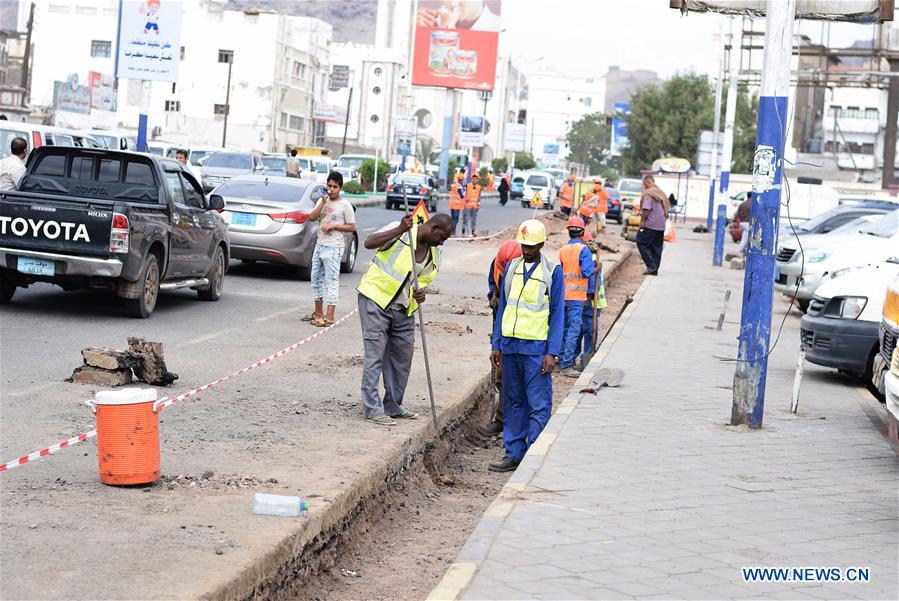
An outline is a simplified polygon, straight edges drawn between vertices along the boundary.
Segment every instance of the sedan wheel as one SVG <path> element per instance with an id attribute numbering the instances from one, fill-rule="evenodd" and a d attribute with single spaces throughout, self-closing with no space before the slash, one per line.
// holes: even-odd
<path id="1" fill-rule="evenodd" d="M 341 265 L 341 273 L 350 273 L 353 271 L 356 260 L 358 249 L 358 244 L 356 236 L 352 236 L 346 259 Z"/>

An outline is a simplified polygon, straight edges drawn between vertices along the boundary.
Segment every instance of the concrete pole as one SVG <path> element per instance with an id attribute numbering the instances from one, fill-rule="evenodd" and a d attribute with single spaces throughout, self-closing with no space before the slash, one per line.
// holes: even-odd
<path id="1" fill-rule="evenodd" d="M 894 176 L 897 140 L 897 119 L 899 119 L 899 77 L 890 77 L 888 93 L 886 126 L 884 144 L 884 155 L 882 175 L 882 189 L 888 189 L 894 184 Z M 889 59 L 890 72 L 899 72 L 899 59 Z M 834 136 L 836 139 L 836 127 L 834 127 Z M 834 149 L 837 144 L 834 140 Z"/>
<path id="2" fill-rule="evenodd" d="M 762 428 L 772 313 L 776 239 L 778 231 L 784 163 L 783 155 L 787 125 L 795 6 L 796 0 L 767 0 L 766 26 L 757 136 L 757 147 L 753 161 L 753 194 L 750 216 L 749 243 L 747 250 L 737 364 L 735 368 L 731 425 L 747 424 L 754 429 Z"/>
<path id="3" fill-rule="evenodd" d="M 730 73 L 730 78 L 726 105 L 724 134 L 718 203 L 719 208 L 725 205 L 728 190 L 733 151 L 734 128 L 737 93 L 737 81 L 739 72 L 741 36 L 735 34 L 731 36 Z M 722 265 L 724 237 L 716 235 L 713 259 L 713 265 L 718 266 Z"/>
<path id="4" fill-rule="evenodd" d="M 716 182 L 718 165 L 717 166 L 721 110 L 721 100 L 723 84 L 724 70 L 724 25 L 722 20 L 720 31 L 720 42 L 721 46 L 717 61 L 718 65 L 716 82 L 714 118 L 713 127 L 713 144 L 711 153 L 710 170 L 709 199 L 706 228 L 711 232 L 713 217 Z"/>
<path id="5" fill-rule="evenodd" d="M 453 90 L 449 88 L 445 89 L 444 110 L 444 118 L 442 142 L 439 164 L 439 178 L 443 180 L 448 190 L 451 190 L 451 182 L 448 175 L 449 151 L 452 144 L 454 113 Z"/>

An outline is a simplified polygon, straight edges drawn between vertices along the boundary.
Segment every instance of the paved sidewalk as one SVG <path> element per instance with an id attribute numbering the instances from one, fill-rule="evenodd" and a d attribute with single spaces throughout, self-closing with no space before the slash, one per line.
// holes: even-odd
<path id="1" fill-rule="evenodd" d="M 899 599 L 897 496 L 899 460 L 864 411 L 871 403 L 850 381 L 815 366 L 807 366 L 798 416 L 789 415 L 789 400 L 798 347 L 798 312 L 788 316 L 779 342 L 769 360 L 765 425 L 759 432 L 728 426 L 734 365 L 718 357 L 735 357 L 743 272 L 711 267 L 711 237 L 678 231 L 678 243 L 666 246 L 660 277 L 647 279 L 588 371 L 604 366 L 625 368 L 628 374 L 621 388 L 580 395 L 579 386 L 568 396 L 459 554 L 430 599 L 605 599 L 636 598 Z M 740 568 L 757 566 L 870 568 L 869 583 L 744 583 Z M 734 291 L 723 329 L 714 330 L 726 288 Z M 772 331 L 776 332 L 787 306 L 778 298 Z"/>

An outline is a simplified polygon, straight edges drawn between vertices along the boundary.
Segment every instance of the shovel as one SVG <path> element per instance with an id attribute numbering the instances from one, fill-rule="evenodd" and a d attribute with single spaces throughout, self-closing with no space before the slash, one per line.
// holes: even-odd
<path id="1" fill-rule="evenodd" d="M 501 399 L 501 395 L 497 375 L 497 369 L 494 365 L 491 370 L 491 374 L 493 390 L 493 399 L 491 405 L 491 410 L 490 423 L 495 423 Z"/>
<path id="2" fill-rule="evenodd" d="M 616 368 L 602 368 L 595 373 L 592 387 L 588 387 L 580 390 L 581 393 L 587 393 L 596 394 L 602 387 L 616 387 L 620 386 L 624 378 L 625 374 L 624 370 Z"/>

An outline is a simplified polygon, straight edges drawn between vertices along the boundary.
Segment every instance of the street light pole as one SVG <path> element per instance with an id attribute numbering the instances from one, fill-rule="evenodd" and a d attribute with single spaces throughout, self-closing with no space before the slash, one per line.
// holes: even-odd
<path id="1" fill-rule="evenodd" d="M 724 56 L 725 50 L 724 39 L 724 25 L 722 20 L 720 31 L 720 40 L 721 46 L 718 58 L 718 65 L 715 95 L 715 106 L 713 126 L 713 134 L 710 167 L 709 202 L 706 227 L 711 232 L 713 216 L 717 170 L 717 165 L 721 110 L 721 100 L 723 84 L 724 70 Z"/>
<path id="2" fill-rule="evenodd" d="M 724 135 L 718 206 L 719 216 L 726 199 L 729 185 L 729 179 L 732 161 L 737 89 L 737 81 L 740 64 L 740 53 L 737 35 L 731 35 L 730 78 L 726 107 Z M 722 228 L 726 227 L 726 218 L 723 223 L 719 217 L 716 224 L 716 231 L 713 261 L 713 265 L 721 266 L 723 262 L 724 233 Z"/>
<path id="3" fill-rule="evenodd" d="M 226 147 L 228 121 L 230 110 L 230 94 L 233 58 L 233 51 L 225 51 L 224 53 L 220 52 L 220 58 L 221 62 L 227 62 L 228 66 L 228 72 L 226 88 L 226 93 L 224 119 L 222 138 L 222 148 Z"/>
<path id="4" fill-rule="evenodd" d="M 753 160 L 753 194 L 750 212 L 750 230 L 743 235 L 750 235 L 744 278 L 738 357 L 734 378 L 731 425 L 747 424 L 754 429 L 762 428 L 772 313 L 776 239 L 778 234 L 784 163 L 783 155 L 788 117 L 788 98 L 792 57 L 793 30 L 796 0 L 767 0 L 764 55 L 758 114 L 757 145 Z"/>

